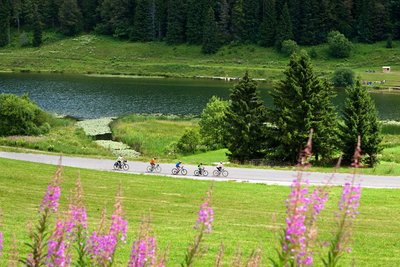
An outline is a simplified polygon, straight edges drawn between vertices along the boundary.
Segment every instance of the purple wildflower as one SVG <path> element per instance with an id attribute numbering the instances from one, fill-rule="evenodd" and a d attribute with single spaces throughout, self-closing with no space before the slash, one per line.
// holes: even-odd
<path id="1" fill-rule="evenodd" d="M 70 205 L 69 210 L 69 216 L 66 220 L 65 225 L 65 230 L 67 235 L 67 239 L 69 239 L 73 238 L 80 229 L 84 230 L 85 232 L 87 229 L 87 220 L 86 209 L 83 205 L 83 207 L 78 207 L 74 205 Z"/>
<path id="2" fill-rule="evenodd" d="M 88 253 L 90 254 L 93 261 L 99 265 L 108 265 L 108 263 L 112 262 L 113 257 L 117 243 L 117 240 L 115 236 L 106 234 L 107 235 L 99 235 L 95 232 L 93 232 L 89 239 Z"/>
<path id="3" fill-rule="evenodd" d="M 155 262 L 156 252 L 156 250 L 155 237 L 145 236 L 146 237 L 134 241 L 132 247 L 131 253 L 130 260 L 128 264 L 128 267 L 134 267 L 153 266 Z"/>
<path id="4" fill-rule="evenodd" d="M 204 231 L 208 233 L 210 233 L 212 228 L 213 217 L 214 213 L 212 208 L 210 205 L 212 193 L 212 186 L 211 188 L 207 193 L 206 197 L 203 199 L 203 203 L 200 205 L 200 209 L 198 213 L 198 215 L 195 226 L 193 228 L 198 229 L 200 225 L 204 225 L 205 229 Z"/>
<path id="5" fill-rule="evenodd" d="M 67 251 L 67 246 L 63 240 L 64 236 L 64 230 L 65 232 L 64 226 L 61 220 L 57 220 L 56 227 L 52 234 L 51 238 L 48 242 L 48 251 L 46 259 L 46 262 L 47 266 L 52 267 L 61 266 L 61 267 L 65 266 L 69 266 L 70 260 L 70 256 L 67 254 L 66 249 Z"/>
<path id="6" fill-rule="evenodd" d="M 56 212 L 58 208 L 58 204 L 61 192 L 60 190 L 61 178 L 61 168 L 60 166 L 54 177 L 52 182 L 48 185 L 46 193 L 40 206 L 40 210 L 45 211 L 52 211 Z"/>
<path id="7" fill-rule="evenodd" d="M 3 245 L 3 234 L 0 230 L 0 257 L 2 255 Z"/>

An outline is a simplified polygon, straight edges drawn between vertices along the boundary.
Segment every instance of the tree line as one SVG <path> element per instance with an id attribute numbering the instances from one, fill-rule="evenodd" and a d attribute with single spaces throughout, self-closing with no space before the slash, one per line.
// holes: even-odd
<path id="1" fill-rule="evenodd" d="M 266 160 L 272 163 L 296 163 L 299 158 L 299 153 L 304 148 L 312 128 L 312 151 L 316 162 L 329 162 L 341 154 L 344 163 L 351 163 L 354 151 L 357 145 L 359 135 L 361 139 L 361 147 L 365 162 L 373 167 L 378 161 L 378 155 L 381 150 L 381 128 L 375 106 L 366 88 L 357 81 L 346 89 L 346 98 L 343 110 L 339 114 L 332 102 L 334 94 L 332 85 L 326 80 L 317 77 L 313 70 L 310 58 L 305 52 L 292 55 L 283 79 L 278 82 L 270 94 L 273 100 L 273 108 L 266 108 L 258 92 L 256 82 L 251 79 L 247 73 L 231 91 L 230 97 L 227 101 L 214 97 L 209 102 L 203 112 L 199 122 L 201 135 L 205 144 L 213 148 L 220 147 L 228 147 L 230 159 L 241 163 L 257 160 Z"/>
<path id="2" fill-rule="evenodd" d="M 283 40 L 292 40 L 303 45 L 313 45 L 325 42 L 329 32 L 338 31 L 351 40 L 370 43 L 389 38 L 400 39 L 400 0 L 249 0 L 0 0 L 0 47 L 10 43 L 10 30 L 22 31 L 34 31 L 32 44 L 38 46 L 41 42 L 41 31 L 46 30 L 56 30 L 70 37 L 83 32 L 94 32 L 118 38 L 141 42 L 156 41 L 165 41 L 170 44 L 203 44 L 203 53 L 214 53 L 221 45 L 234 42 L 258 44 L 264 46 L 280 46 Z"/>

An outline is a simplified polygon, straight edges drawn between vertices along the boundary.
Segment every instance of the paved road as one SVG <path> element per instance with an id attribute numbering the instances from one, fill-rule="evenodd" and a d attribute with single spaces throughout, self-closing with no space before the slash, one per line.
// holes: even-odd
<path id="1" fill-rule="evenodd" d="M 293 171 L 270 170 L 260 169 L 234 168 L 229 167 L 225 168 L 229 171 L 229 176 L 225 178 L 223 177 L 211 177 L 212 171 L 216 168 L 212 166 L 204 166 L 211 173 L 206 177 L 198 177 L 193 175 L 196 166 L 190 165 L 183 165 L 188 171 L 187 176 L 177 175 L 171 175 L 171 171 L 175 164 L 160 164 L 162 170 L 160 174 L 148 174 L 151 175 L 160 175 L 174 177 L 183 177 L 193 179 L 225 181 L 234 181 L 282 185 L 290 185 L 292 180 L 296 177 L 297 173 Z M 62 165 L 66 166 L 89 169 L 107 171 L 112 171 L 114 160 L 83 158 L 62 156 Z M 378 188 L 400 188 L 400 176 L 382 176 L 362 175 L 359 177 L 363 187 Z M 6 152 L 0 152 L 0 157 L 5 158 L 19 160 L 56 165 L 59 161 L 60 156 L 37 154 Z M 325 184 L 332 174 L 313 172 L 307 172 L 302 175 L 311 182 L 310 184 L 318 185 Z M 146 173 L 147 163 L 131 161 L 127 163 L 131 166 L 127 173 Z M 341 185 L 346 181 L 351 180 L 351 174 L 335 174 L 331 182 L 334 185 Z"/>

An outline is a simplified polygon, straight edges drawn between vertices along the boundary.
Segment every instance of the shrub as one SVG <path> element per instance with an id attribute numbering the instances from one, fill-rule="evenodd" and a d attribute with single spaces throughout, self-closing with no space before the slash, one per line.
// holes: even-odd
<path id="1" fill-rule="evenodd" d="M 296 52 L 300 49 L 299 48 L 297 44 L 294 40 L 284 40 L 281 45 L 281 51 L 284 55 L 289 56 L 295 52 Z"/>
<path id="2" fill-rule="evenodd" d="M 390 34 L 387 39 L 386 46 L 386 48 L 393 48 L 392 36 Z"/>
<path id="3" fill-rule="evenodd" d="M 185 153 L 194 153 L 197 149 L 197 148 L 200 143 L 200 135 L 197 129 L 190 129 L 190 130 L 186 130 L 186 131 L 182 136 L 177 144 L 176 149 L 177 147 L 178 152 Z"/>
<path id="4" fill-rule="evenodd" d="M 30 43 L 25 32 L 22 32 L 19 37 L 19 43 L 20 47 L 25 47 L 30 45 Z"/>
<path id="5" fill-rule="evenodd" d="M 41 109 L 26 96 L 19 97 L 11 94 L 0 94 L 0 135 L 6 136 L 11 135 L 37 135 L 46 133 L 50 130 L 49 119 L 49 115 Z"/>
<path id="6" fill-rule="evenodd" d="M 313 59 L 318 57 L 317 51 L 316 51 L 315 47 L 311 47 L 313 48 L 310 50 L 310 57 L 313 58 Z"/>
<path id="7" fill-rule="evenodd" d="M 328 35 L 328 39 L 329 53 L 332 57 L 339 58 L 345 58 L 349 57 L 352 49 L 352 44 L 344 35 L 337 31 L 331 31 Z"/>
<path id="8" fill-rule="evenodd" d="M 350 69 L 346 68 L 336 69 L 335 71 L 332 78 L 332 81 L 335 87 L 343 87 L 352 86 L 354 83 L 354 72 Z"/>

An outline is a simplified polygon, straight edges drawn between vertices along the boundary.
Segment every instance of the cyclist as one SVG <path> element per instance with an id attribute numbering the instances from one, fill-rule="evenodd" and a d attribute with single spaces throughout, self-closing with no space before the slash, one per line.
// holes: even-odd
<path id="1" fill-rule="evenodd" d="M 223 163 L 224 162 L 220 161 L 217 166 L 218 167 L 216 167 L 219 172 L 221 172 L 223 168 Z"/>
<path id="2" fill-rule="evenodd" d="M 198 166 L 199 175 L 202 175 L 203 167 L 203 163 L 200 163 Z"/>
<path id="3" fill-rule="evenodd" d="M 178 162 L 177 162 L 175 166 L 178 170 L 179 171 L 181 167 L 182 166 L 180 166 L 182 162 L 180 161 Z"/>
<path id="4" fill-rule="evenodd" d="M 122 164 L 124 161 L 124 159 L 122 155 L 120 153 L 117 160 L 119 167 L 120 168 L 122 168 Z"/>
<path id="5" fill-rule="evenodd" d="M 156 159 L 158 159 L 154 157 L 150 160 L 150 164 L 153 171 L 154 170 L 156 163 Z"/>

